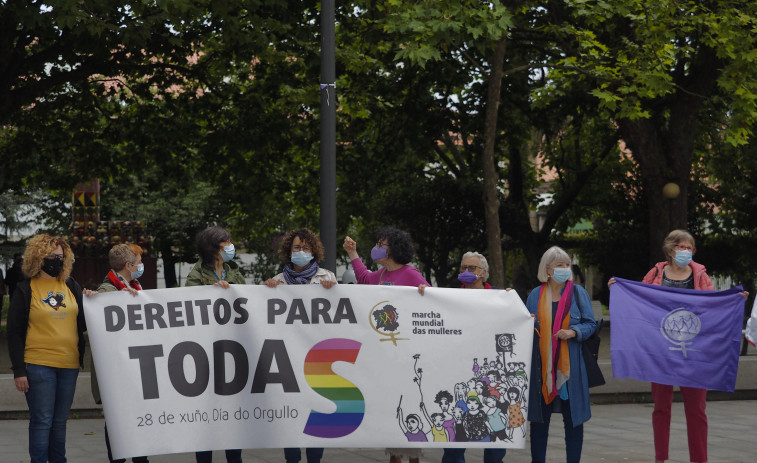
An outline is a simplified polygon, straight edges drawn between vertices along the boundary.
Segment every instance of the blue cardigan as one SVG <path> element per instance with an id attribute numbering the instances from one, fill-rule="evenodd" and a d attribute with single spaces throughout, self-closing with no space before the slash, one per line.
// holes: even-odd
<path id="1" fill-rule="evenodd" d="M 589 295 L 583 287 L 574 284 L 575 291 L 570 310 L 570 318 L 569 327 L 577 333 L 576 337 L 568 340 L 568 344 L 571 372 L 567 385 L 573 426 L 577 426 L 589 420 L 591 416 L 588 382 L 582 349 L 580 343 L 595 332 L 597 325 L 594 319 Z M 538 345 L 539 337 L 535 332 L 534 337 L 529 396 L 528 421 L 544 422 L 543 416 L 545 403 L 542 394 L 542 379 L 541 358 Z M 536 315 L 538 310 L 538 303 L 541 286 L 537 286 L 528 296 L 526 305 L 530 313 Z M 537 317 L 535 328 L 541 331 Z M 544 333 L 550 332 L 548 328 Z"/>

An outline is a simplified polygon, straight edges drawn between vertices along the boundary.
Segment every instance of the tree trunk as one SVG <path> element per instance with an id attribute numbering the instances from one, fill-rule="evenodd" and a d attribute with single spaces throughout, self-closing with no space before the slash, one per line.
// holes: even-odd
<path id="1" fill-rule="evenodd" d="M 671 123 L 666 131 L 659 130 L 660 125 L 652 120 L 620 121 L 623 139 L 631 150 L 641 169 L 643 186 L 648 206 L 649 229 L 648 234 L 648 256 L 650 265 L 665 259 L 661 247 L 664 239 L 673 229 L 687 229 L 687 222 L 688 191 L 691 174 L 691 165 L 694 146 L 692 132 L 687 129 L 678 129 L 679 124 Z M 667 198 L 662 194 L 666 183 L 675 183 L 680 190 L 676 198 Z"/>
<path id="2" fill-rule="evenodd" d="M 176 259 L 171 248 L 172 247 L 167 245 L 162 247 L 160 252 L 163 263 L 163 267 L 165 283 L 165 288 L 171 288 L 179 286 L 176 277 L 175 267 Z"/>
<path id="3" fill-rule="evenodd" d="M 494 156 L 497 134 L 498 113 L 503 75 L 504 58 L 506 51 L 506 38 L 504 34 L 497 44 L 491 62 L 491 72 L 488 83 L 485 119 L 484 147 L 482 161 L 484 179 L 483 190 L 483 199 L 485 210 L 487 245 L 489 269 L 489 281 L 495 286 L 505 288 L 504 271 L 504 265 L 499 217 L 499 209 L 500 205 L 497 188 L 499 181 Z"/>
<path id="4" fill-rule="evenodd" d="M 710 95 L 717 84 L 717 80 L 722 65 L 713 49 L 702 47 L 696 56 L 687 63 L 679 63 L 682 68 L 687 68 L 687 72 L 676 74 L 676 92 L 662 100 L 648 104 L 650 119 L 618 120 L 621 136 L 631 150 L 641 169 L 642 182 L 649 207 L 649 264 L 665 259 L 661 249 L 662 242 L 667 234 L 674 229 L 688 229 L 688 191 L 691 178 L 693 153 L 698 130 L 698 119 L 705 94 Z M 670 182 L 676 183 L 681 190 L 674 200 L 663 197 L 663 187 Z"/>

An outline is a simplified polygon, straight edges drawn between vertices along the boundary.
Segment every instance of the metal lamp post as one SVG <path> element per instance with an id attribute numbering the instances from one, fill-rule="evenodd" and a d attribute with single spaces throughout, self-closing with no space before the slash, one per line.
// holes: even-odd
<path id="1" fill-rule="evenodd" d="M 336 143 L 335 139 L 336 131 L 335 110 L 336 102 L 335 79 L 335 17 L 334 0 L 323 0 L 321 14 L 322 53 L 321 58 L 321 82 L 320 87 L 321 97 L 320 192 L 320 236 L 325 248 L 325 255 L 323 267 L 336 272 L 336 163 L 335 159 Z"/>

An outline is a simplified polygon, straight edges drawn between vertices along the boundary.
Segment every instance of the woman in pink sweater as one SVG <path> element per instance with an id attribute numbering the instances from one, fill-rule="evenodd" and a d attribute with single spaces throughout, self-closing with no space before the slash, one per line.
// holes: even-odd
<path id="1" fill-rule="evenodd" d="M 378 270 L 372 272 L 368 270 L 359 257 L 356 248 L 356 243 L 350 236 L 345 237 L 343 247 L 347 252 L 359 284 L 403 286 L 413 286 L 418 287 L 419 294 L 424 295 L 424 290 L 429 284 L 415 267 L 408 265 L 415 254 L 410 234 L 392 227 L 380 229 L 377 235 L 377 242 L 371 253 L 371 259 L 382 267 Z M 418 463 L 421 455 L 421 449 L 415 448 L 390 448 L 386 450 L 390 457 L 390 463 L 401 463 L 403 456 L 407 456 L 410 463 Z"/>
<path id="2" fill-rule="evenodd" d="M 408 264 L 414 256 L 414 249 L 410 235 L 405 232 L 392 227 L 382 228 L 378 233 L 376 245 L 371 251 L 371 259 L 382 267 L 378 270 L 370 272 L 360 259 L 356 250 L 356 242 L 348 236 L 345 238 L 343 246 L 347 252 L 359 284 L 406 286 L 414 286 L 419 288 L 419 292 L 423 295 L 423 288 L 430 285 L 415 267 Z"/>

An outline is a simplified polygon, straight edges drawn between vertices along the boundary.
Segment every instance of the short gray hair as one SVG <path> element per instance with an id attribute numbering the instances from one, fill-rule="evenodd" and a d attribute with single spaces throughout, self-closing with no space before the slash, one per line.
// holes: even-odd
<path id="1" fill-rule="evenodd" d="M 570 265 L 571 261 L 570 257 L 565 250 L 557 246 L 553 246 L 544 253 L 539 264 L 537 275 L 538 280 L 546 283 L 549 277 L 547 271 L 547 269 L 553 266 L 558 261 L 562 260 L 567 261 Z M 574 279 L 572 273 L 570 279 Z"/>
<path id="2" fill-rule="evenodd" d="M 109 253 L 109 264 L 112 269 L 118 272 L 124 269 L 127 263 L 135 263 L 137 259 L 137 255 L 132 250 L 128 244 L 120 244 L 112 247 Z"/>
<path id="3" fill-rule="evenodd" d="M 488 279 L 489 273 L 489 268 L 487 260 L 485 256 L 477 252 L 473 251 L 469 251 L 464 254 L 461 259 L 461 264 L 463 259 L 470 257 L 474 257 L 478 258 L 480 263 L 479 266 L 483 269 L 484 273 L 481 280 L 485 281 Z"/>

